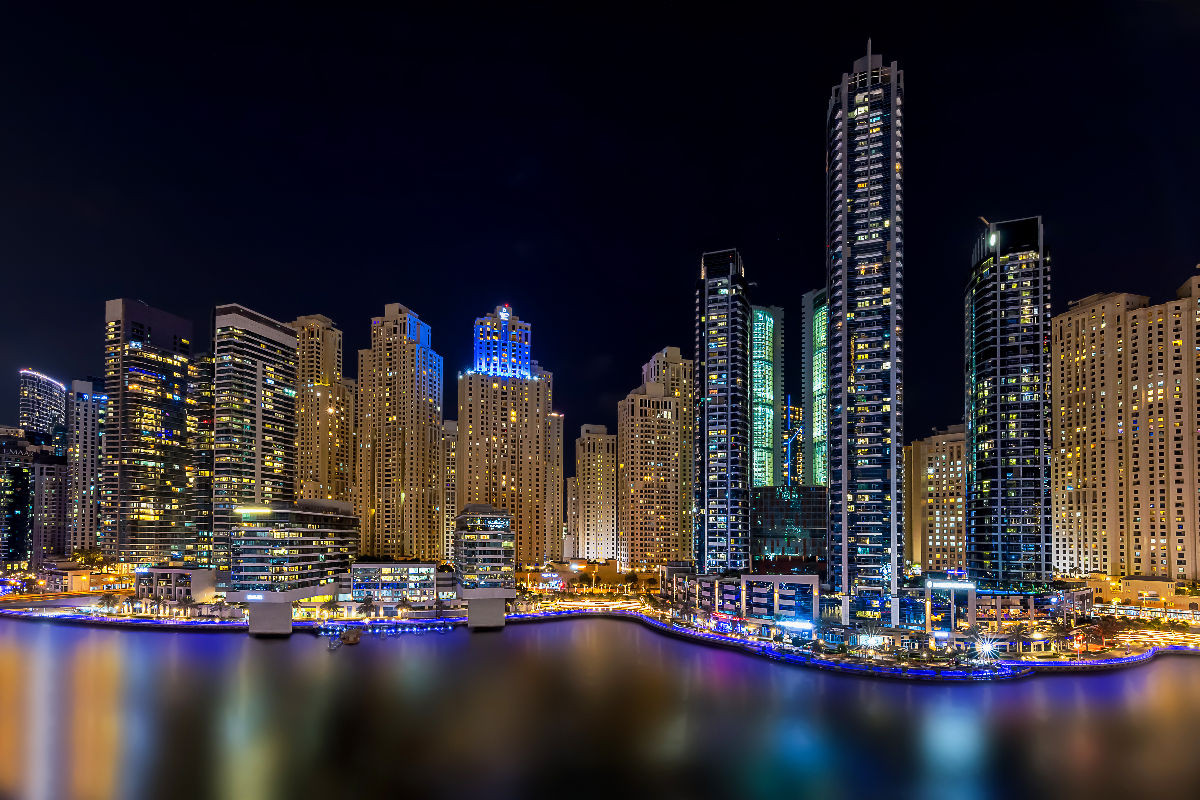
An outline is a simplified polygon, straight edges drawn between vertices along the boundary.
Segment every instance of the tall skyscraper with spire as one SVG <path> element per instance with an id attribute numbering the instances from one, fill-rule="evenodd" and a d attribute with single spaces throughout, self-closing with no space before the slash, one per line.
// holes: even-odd
<path id="1" fill-rule="evenodd" d="M 867 54 L 833 87 L 827 113 L 827 255 L 828 323 L 827 336 L 829 507 L 828 538 L 828 572 L 833 591 L 842 596 L 842 621 L 888 619 L 899 624 L 898 584 L 903 563 L 903 338 L 903 74 L 895 61 L 886 64 L 867 44 Z"/>
<path id="2" fill-rule="evenodd" d="M 737 249 L 703 253 L 695 295 L 695 332 L 694 391 L 696 421 L 694 429 L 694 541 L 696 568 L 703 572 L 744 571 L 750 568 L 751 424 L 750 379 L 751 313 L 743 262 Z"/>
<path id="3" fill-rule="evenodd" d="M 506 304 L 475 320 L 473 369 L 458 375 L 457 503 L 460 508 L 470 504 L 489 504 L 506 511 L 513 516 L 517 565 L 540 564 L 557 553 L 562 507 L 562 489 L 550 485 L 561 480 L 561 455 L 562 428 L 562 419 L 552 419 L 552 375 L 531 359 L 531 324 L 519 319 Z"/>

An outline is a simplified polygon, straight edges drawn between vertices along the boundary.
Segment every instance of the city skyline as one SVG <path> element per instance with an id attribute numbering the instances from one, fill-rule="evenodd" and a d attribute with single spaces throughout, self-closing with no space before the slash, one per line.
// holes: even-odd
<path id="1" fill-rule="evenodd" d="M 440 132 L 394 132 L 408 117 L 376 101 L 381 129 L 415 141 L 429 166 L 388 156 L 378 166 L 390 180 L 387 194 L 373 181 L 359 198 L 349 181 L 312 162 L 306 136 L 331 136 L 330 166 L 358 174 L 360 161 L 343 144 L 359 127 L 314 120 L 292 101 L 280 101 L 278 125 L 241 117 L 242 94 L 215 101 L 186 66 L 168 57 L 164 73 L 187 78 L 158 119 L 139 119 L 129 140 L 89 128 L 106 162 L 128 165 L 132 145 L 158 159 L 185 146 L 194 158 L 168 172 L 169 186 L 133 165 L 128 175 L 77 160 L 71 125 L 44 130 L 54 119 L 34 95 L 13 97 L 23 136 L 55 143 L 55 157 L 82 169 L 80 180 L 65 180 L 28 144 L 5 198 L 14 207 L 5 241 L 11 288 L 32 299 L 12 320 L 13 330 L 33 328 L 48 303 L 78 323 L 0 346 L 0 420 L 15 421 L 15 371 L 27 365 L 65 381 L 99 373 L 99 348 L 69 346 L 68 333 L 102 321 L 98 297 L 133 297 L 185 317 L 203 332 L 212 307 L 232 300 L 281 321 L 306 313 L 323 313 L 344 330 L 349 353 L 368 345 L 363 323 L 390 301 L 410 306 L 437 331 L 453 331 L 479 309 L 509 302 L 540 328 L 544 362 L 556 364 L 560 407 L 570 421 L 614 426 L 627 370 L 664 346 L 686 347 L 690 310 L 685 302 L 660 305 L 664 290 L 690 280 L 697 255 L 714 247 L 737 246 L 753 270 L 756 300 L 794 309 L 801 295 L 822 285 L 821 212 L 820 105 L 846 62 L 861 55 L 867 35 L 925 89 L 911 99 L 908 185 L 909 350 L 929 353 L 959 325 L 945 310 L 966 283 L 978 214 L 995 220 L 1041 213 L 1056 251 L 1056 313 L 1070 300 L 1103 291 L 1129 291 L 1166 299 L 1194 261 L 1196 231 L 1186 222 L 1195 203 L 1182 190 L 1195 166 L 1185 155 L 1190 107 L 1170 127 L 1148 130 L 1129 121 L 1167 103 L 1168 89 L 1142 76 L 1186 64 L 1182 47 L 1140 45 L 1128 30 L 1173 41 L 1188 29 L 1169 7 L 1136 16 L 1074 18 L 1050 9 L 1042 17 L 1044 30 L 1024 33 L 1036 63 L 992 65 L 947 41 L 946 30 L 920 31 L 914 21 L 881 17 L 877 29 L 836 35 L 799 55 L 758 24 L 738 47 L 764 55 L 701 70 L 667 111 L 710 106 L 743 85 L 757 85 L 735 105 L 757 123 L 753 140 L 742 132 L 723 141 L 654 109 L 628 72 L 651 57 L 651 41 L 634 37 L 630 66 L 614 66 L 613 84 L 629 90 L 632 115 L 675 145 L 638 154 L 627 175 L 651 187 L 651 206 L 575 153 L 591 153 L 606 167 L 614 155 L 628 155 L 635 131 L 621 115 L 589 133 L 568 113 L 564 142 L 539 159 L 536 123 L 518 119 L 532 108 L 526 100 L 501 113 L 510 130 L 480 162 L 468 162 L 479 184 L 450 168 L 446 148 L 431 141 Z M 643 294 L 588 280 L 596 307 L 645 318 L 645 324 L 611 344 L 587 340 L 564 293 L 618 260 L 617 252 L 650 281 Z M 907 439 L 960 420 L 958 387 L 926 363 L 912 368 Z M 263 164 L 264 174 L 220 165 L 169 122 L 214 102 L 215 153 L 226 153 L 235 134 Z M 1113 133 L 1091 132 L 1064 156 L 1054 140 L 1087 108 L 1102 104 L 1108 92 L 1131 88 L 1129 116 L 1116 119 Z M 969 129 L 965 123 L 978 102 L 1020 109 L 1050 126 L 1029 137 Z M 1078 85 L 1065 100 L 1036 90 L 1041 81 L 1061 80 L 1094 49 L 1104 51 L 1117 85 Z M 581 95 L 605 97 L 604 74 L 541 42 L 537 26 L 518 39 L 583 83 Z M 318 296 L 292 275 L 316 276 L 355 271 L 384 295 L 357 296 L 336 286 Z M 491 43 L 478 54 L 520 85 L 537 74 L 511 52 Z M 244 276 L 236 292 L 206 279 L 181 291 L 182 275 L 204 275 L 217 262 Z M 141 76 L 109 101 L 119 110 L 157 93 L 157 77 Z M 712 39 L 716 23 L 700 18 L 688 22 L 668 48 L 685 48 Z M 304 211 L 268 178 L 290 172 L 316 204 Z M 89 45 L 104 75 L 124 74 L 129 64 L 103 43 Z M 449 376 L 470 364 L 470 350 L 450 336 L 444 354 Z M 46 98 L 91 85 L 85 69 L 54 86 L 31 84 Z M 453 301 L 443 292 L 442 277 L 454 268 L 469 274 Z M 800 347 L 787 352 L 788 393 L 798 395 Z M 1131 174 L 1145 190 L 1108 196 L 1103 187 Z M 431 192 L 434 202 L 408 223 L 396 223 L 391 209 L 412 209 Z M 1130 262 L 1142 271 L 1136 287 L 1110 273 Z M 11 191 L 43 184 L 48 195 L 27 204 Z M 1078 198 L 1099 194 L 1108 200 L 1101 211 L 1080 212 Z M 252 55 L 236 45 L 220 82 Z M 584 54 L 605 38 L 603 21 L 579 44 Z M 442 109 L 436 94 L 410 97 L 418 110 Z M 230 203 L 200 243 L 196 225 Z M 961 76 L 940 69 L 946 59 L 972 66 Z M 989 176 L 1018 173 L 1021 185 L 997 185 Z M 1002 18 L 989 21 L 1000 35 L 1018 22 Z M 1144 171 L 1142 156 L 1151 147 L 1158 166 Z M 354 202 L 341 212 L 323 198 L 346 198 Z M 475 111 L 486 99 L 468 93 L 466 107 Z M 66 26 L 64 46 L 84 33 Z M 441 126 L 436 115 L 422 114 L 421 125 Z M 51 272 L 61 277 L 52 284 L 33 280 Z M 565 190 L 561 211 L 550 201 Z M 459 133 L 454 152 L 470 144 Z M 209 349 L 202 333 L 195 351 Z"/>

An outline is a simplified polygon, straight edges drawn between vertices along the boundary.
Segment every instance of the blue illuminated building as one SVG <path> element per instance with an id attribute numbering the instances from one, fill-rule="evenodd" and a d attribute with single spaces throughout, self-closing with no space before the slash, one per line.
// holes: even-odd
<path id="1" fill-rule="evenodd" d="M 1052 555 L 1050 490 L 1050 384 L 1051 286 L 1050 261 L 1045 252 L 1041 217 L 988 224 L 974 248 L 971 273 L 965 294 L 966 562 L 968 576 L 986 587 L 1033 592 L 1046 586 L 1052 578 Z"/>
<path id="2" fill-rule="evenodd" d="M 827 379 L 828 403 L 829 580 L 833 591 L 842 597 L 842 622 L 899 622 L 898 583 L 903 562 L 903 347 L 903 170 L 902 121 L 904 86 L 902 70 L 872 52 L 868 42 L 868 51 L 833 89 L 827 112 Z"/>
<path id="3" fill-rule="evenodd" d="M 474 331 L 474 371 L 488 376 L 528 378 L 533 377 L 531 357 L 531 325 L 512 314 L 511 308 L 506 304 L 496 308 L 493 314 L 476 319 Z"/>
<path id="4" fill-rule="evenodd" d="M 693 377 L 695 392 L 694 467 L 694 540 L 696 568 L 702 572 L 747 571 L 750 567 L 751 447 L 751 378 L 750 373 L 751 313 L 743 264 L 737 249 L 703 253 L 701 260 L 701 274 L 695 290 L 695 359 Z"/>

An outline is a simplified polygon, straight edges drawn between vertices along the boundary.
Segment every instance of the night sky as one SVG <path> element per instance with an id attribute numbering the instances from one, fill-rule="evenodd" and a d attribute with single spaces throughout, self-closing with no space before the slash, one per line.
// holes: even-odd
<path id="1" fill-rule="evenodd" d="M 303 313 L 326 313 L 345 330 L 348 373 L 385 303 L 402 302 L 432 324 L 434 348 L 446 359 L 446 418 L 456 416 L 456 372 L 470 364 L 472 319 L 505 302 L 533 325 L 534 357 L 555 373 L 556 406 L 566 414 L 569 441 L 583 423 L 615 424 L 615 402 L 640 382 L 640 366 L 660 346 L 693 347 L 693 288 L 703 250 L 740 247 L 756 303 L 798 308 L 801 293 L 824 283 L 824 117 L 831 87 L 865 50 L 867 41 L 906 71 L 907 439 L 961 420 L 962 291 L 980 215 L 996 220 L 1042 213 L 1054 266 L 1055 311 L 1090 293 L 1122 289 L 1165 300 L 1200 262 L 1200 17 L 1193 3 L 1058 4 L 895 6 L 907 12 L 870 14 L 862 5 L 825 20 L 815 4 L 803 16 L 731 5 L 711 15 L 677 3 L 657 13 L 605 4 L 513 13 L 431 3 L 422 15 L 303 11 L 218 4 L 173 4 L 127 12 L 103 3 L 53 9 L 9 6 L 0 17 L 0 268 L 4 315 L 0 330 L 0 423 L 16 423 L 16 370 L 28 365 L 66 380 L 102 372 L 103 300 L 128 295 L 194 319 L 204 347 L 213 304 L 237 301 L 285 322 Z M 799 330 L 791 330 L 787 386 L 799 389 Z"/>

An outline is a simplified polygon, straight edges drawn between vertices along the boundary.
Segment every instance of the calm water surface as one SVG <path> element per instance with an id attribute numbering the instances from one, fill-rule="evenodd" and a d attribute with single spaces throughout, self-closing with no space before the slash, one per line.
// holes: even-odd
<path id="1" fill-rule="evenodd" d="M 428 635 L 373 639 L 329 653 L 324 641 L 302 633 L 285 640 L 254 640 L 243 635 L 131 632 L 0 621 L 0 798 L 92 798 L 499 797 L 610 797 L 621 798 L 854 796 L 960 798 L 1056 796 L 1194 797 L 1200 795 L 1200 658 L 1170 657 L 1145 667 L 1100 675 L 1047 677 L 979 686 L 938 686 L 856 679 L 785 666 L 664 637 L 630 622 L 594 619 L 511 626 L 501 633 Z"/>

